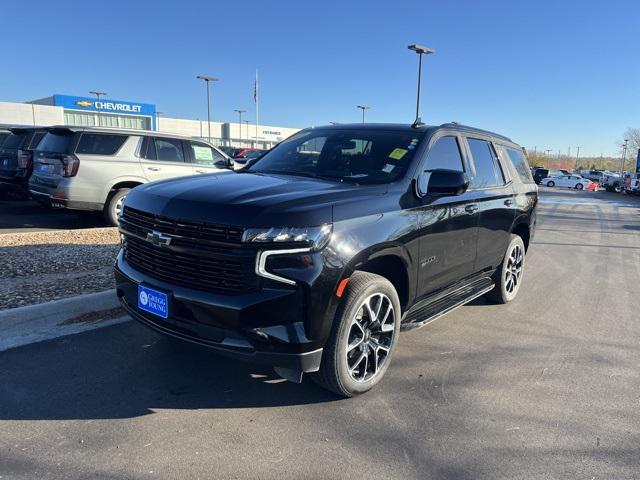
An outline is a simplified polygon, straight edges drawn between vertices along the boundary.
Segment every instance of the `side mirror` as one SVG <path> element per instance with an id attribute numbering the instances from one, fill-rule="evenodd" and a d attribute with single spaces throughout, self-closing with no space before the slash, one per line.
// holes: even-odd
<path id="1" fill-rule="evenodd" d="M 228 159 L 224 159 L 226 160 L 219 160 L 213 163 L 216 168 L 224 169 L 227 168 L 231 168 L 232 164 L 230 160 Z"/>
<path id="2" fill-rule="evenodd" d="M 425 195 L 438 196 L 454 196 L 464 194 L 469 185 L 469 181 L 465 173 L 460 171 L 440 169 L 435 170 L 425 171 L 418 176 L 416 183 L 416 192 L 418 197 L 424 197 Z"/>

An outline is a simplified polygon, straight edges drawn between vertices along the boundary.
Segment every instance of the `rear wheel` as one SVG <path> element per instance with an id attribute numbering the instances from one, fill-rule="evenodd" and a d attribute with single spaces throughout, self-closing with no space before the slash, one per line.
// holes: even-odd
<path id="1" fill-rule="evenodd" d="M 103 211 L 106 222 L 112 226 L 118 226 L 118 217 L 122 210 L 123 206 L 124 200 L 126 196 L 130 190 L 129 188 L 123 188 L 111 193 L 104 207 L 104 211 Z"/>
<path id="2" fill-rule="evenodd" d="M 583 184 L 579 183 L 577 184 L 576 184 L 575 188 L 578 190 L 582 190 L 584 188 Z"/>
<path id="3" fill-rule="evenodd" d="M 522 239 L 519 235 L 512 234 L 511 239 L 502 263 L 494 275 L 495 287 L 486 296 L 496 303 L 504 304 L 513 300 L 516 296 L 519 290 L 523 277 L 525 262 L 525 247 Z"/>
<path id="4" fill-rule="evenodd" d="M 385 278 L 375 274 L 364 272 L 355 272 L 351 277 L 343 300 L 336 313 L 331 333 L 324 350 L 320 370 L 311 377 L 323 387 L 345 397 L 350 397 L 370 390 L 381 380 L 388 367 L 396 345 L 400 327 L 401 309 L 397 293 L 392 284 Z"/>
<path id="5" fill-rule="evenodd" d="M 546 185 L 549 187 L 553 187 L 555 186 L 555 182 L 551 181 L 548 181 Z"/>

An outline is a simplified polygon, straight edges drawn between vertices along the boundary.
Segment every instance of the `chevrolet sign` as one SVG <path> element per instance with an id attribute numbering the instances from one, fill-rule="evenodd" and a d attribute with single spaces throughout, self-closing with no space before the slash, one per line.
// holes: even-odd
<path id="1" fill-rule="evenodd" d="M 81 100 L 74 103 L 77 105 L 83 107 L 89 107 L 93 105 L 93 102 L 92 102 L 85 100 Z"/>
<path id="2" fill-rule="evenodd" d="M 97 101 L 94 103 L 94 107 L 99 110 L 121 111 L 123 112 L 138 113 L 142 110 L 140 105 L 120 103 L 105 101 Z"/>

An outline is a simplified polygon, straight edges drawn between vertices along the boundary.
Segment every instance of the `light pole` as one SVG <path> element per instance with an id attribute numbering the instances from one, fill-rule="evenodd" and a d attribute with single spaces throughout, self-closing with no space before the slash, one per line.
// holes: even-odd
<path id="1" fill-rule="evenodd" d="M 552 150 L 550 149 L 546 149 L 545 152 L 547 159 L 547 168 L 551 167 L 550 166 L 550 162 L 549 155 Z"/>
<path id="2" fill-rule="evenodd" d="M 363 105 L 358 105 L 355 107 L 362 110 L 362 122 L 364 125 L 365 121 L 365 110 L 370 109 L 371 107 L 367 105 L 361 104 Z"/>
<path id="3" fill-rule="evenodd" d="M 101 96 L 106 96 L 107 94 L 106 92 L 96 91 L 91 91 L 88 93 L 95 95 L 97 99 L 98 100 L 99 100 Z"/>
<path id="4" fill-rule="evenodd" d="M 245 120 L 244 122 L 246 125 L 247 140 L 250 142 L 249 135 L 249 124 L 252 122 L 249 120 Z"/>
<path id="5" fill-rule="evenodd" d="M 203 75 L 199 75 L 195 78 L 205 81 L 206 88 L 207 106 L 208 131 L 208 140 L 211 141 L 210 108 L 210 92 L 209 83 L 212 81 L 218 81 L 219 79 L 215 77 L 211 76 Z"/>
<path id="6" fill-rule="evenodd" d="M 625 139 L 624 142 L 623 146 L 622 144 L 623 150 L 621 168 L 621 179 L 624 175 L 624 165 L 626 161 L 626 156 L 628 145 L 628 139 Z"/>
<path id="7" fill-rule="evenodd" d="M 159 127 L 160 125 L 159 120 L 160 122 L 160 116 L 165 112 L 157 111 L 156 112 L 156 131 L 159 131 Z"/>
<path id="8" fill-rule="evenodd" d="M 419 58 L 418 78 L 417 91 L 416 113 L 416 117 L 414 123 L 415 126 L 421 124 L 420 113 L 419 115 L 420 105 L 421 76 L 422 62 L 422 56 L 425 54 L 431 54 L 435 53 L 435 50 L 421 45 L 416 44 L 408 45 L 408 49 L 409 49 L 417 53 Z"/>
<path id="9" fill-rule="evenodd" d="M 238 146 L 242 147 L 242 114 L 247 111 L 246 110 L 240 109 L 235 109 L 233 110 L 239 114 L 239 129 L 240 141 L 240 145 Z"/>
<path id="10" fill-rule="evenodd" d="M 576 149 L 577 149 L 576 156 L 575 170 L 577 171 L 578 169 L 578 163 L 580 150 L 580 146 L 577 146 Z"/>

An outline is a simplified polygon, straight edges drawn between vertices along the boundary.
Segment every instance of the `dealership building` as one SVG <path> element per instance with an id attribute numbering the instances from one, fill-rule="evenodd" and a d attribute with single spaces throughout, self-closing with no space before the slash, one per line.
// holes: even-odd
<path id="1" fill-rule="evenodd" d="M 178 134 L 196 138 L 207 138 L 210 132 L 212 142 L 218 145 L 240 146 L 262 148 L 268 148 L 300 130 L 295 128 L 264 125 L 229 123 L 211 121 L 209 126 L 206 121 L 166 117 L 159 115 L 154 104 L 131 101 L 54 94 L 48 97 L 23 103 L 11 102 L 0 102 L 0 125 L 33 125 L 44 126 L 59 125 L 90 126 L 139 129 Z"/>

